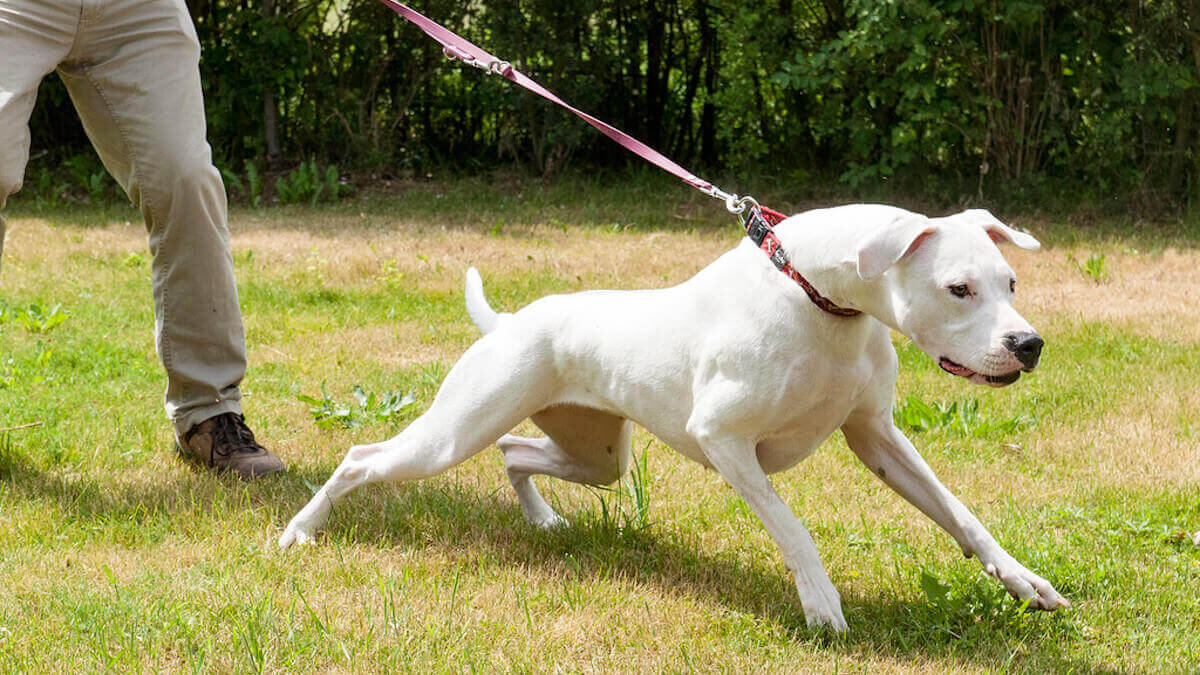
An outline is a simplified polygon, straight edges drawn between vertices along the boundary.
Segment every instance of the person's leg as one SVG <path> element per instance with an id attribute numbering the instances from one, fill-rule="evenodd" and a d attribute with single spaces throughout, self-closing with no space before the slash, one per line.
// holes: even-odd
<path id="1" fill-rule="evenodd" d="M 239 384 L 246 370 L 244 335 L 230 248 L 225 190 L 219 173 L 213 165 L 207 137 L 199 74 L 199 43 L 182 0 L 105 0 L 93 17 L 85 17 L 75 49 L 58 69 L 104 164 L 143 213 L 149 235 L 156 321 L 157 347 L 169 379 L 164 403 L 185 453 L 189 448 L 190 434 L 219 415 L 241 420 Z M 203 429 L 205 434 L 229 432 L 236 446 L 249 432 L 236 424 Z M 272 454 L 268 463 L 259 462 L 248 472 L 254 476 L 283 468 Z M 199 457 L 215 468 L 230 468 L 246 475 L 240 466 L 223 466 L 215 454 Z M 210 449 L 221 440 L 214 437 L 204 444 Z"/>
<path id="2" fill-rule="evenodd" d="M 8 197 L 20 189 L 29 154 L 30 138 L 28 123 L 41 79 L 66 57 L 71 46 L 79 19 L 79 3 L 50 3 L 25 0 L 0 0 L 0 85 L 0 257 L 3 253 L 6 225 L 2 212 Z"/>

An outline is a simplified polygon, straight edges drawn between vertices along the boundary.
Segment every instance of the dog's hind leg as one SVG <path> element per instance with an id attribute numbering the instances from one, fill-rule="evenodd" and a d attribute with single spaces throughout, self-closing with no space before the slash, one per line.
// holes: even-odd
<path id="1" fill-rule="evenodd" d="M 541 528 L 548 529 L 561 526 L 567 523 L 542 497 L 533 482 L 532 475 L 543 474 L 561 477 L 570 469 L 569 458 L 550 438 L 532 438 L 515 436 L 510 434 L 498 440 L 497 445 L 504 454 L 506 472 L 519 501 L 523 514 L 527 521 Z"/>
<path id="2" fill-rule="evenodd" d="M 529 438 L 505 434 L 496 444 L 504 453 L 506 471 L 520 502 L 523 514 L 529 522 L 545 529 L 567 523 L 542 498 L 532 480 L 533 475 L 542 474 L 581 484 L 606 485 L 618 480 L 628 469 L 630 454 L 631 424 L 628 420 L 612 414 L 576 405 L 559 405 L 544 410 L 532 416 L 532 421 L 550 436 L 546 438 Z"/>
<path id="3" fill-rule="evenodd" d="M 470 348 L 448 374 L 430 408 L 395 437 L 379 443 L 353 446 L 328 480 L 309 502 L 289 523 L 279 541 L 280 547 L 306 542 L 327 520 L 334 504 L 349 491 L 369 482 L 412 480 L 434 476 L 462 462 L 486 447 L 525 418 L 543 407 L 555 388 L 545 351 L 536 344 L 522 343 L 494 334 L 482 339 Z"/>

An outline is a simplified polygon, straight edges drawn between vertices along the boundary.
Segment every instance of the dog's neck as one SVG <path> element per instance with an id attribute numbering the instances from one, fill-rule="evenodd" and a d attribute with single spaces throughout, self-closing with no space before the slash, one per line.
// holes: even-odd
<path id="1" fill-rule="evenodd" d="M 865 226 L 853 221 L 846 222 L 839 228 L 815 228 L 790 218 L 774 228 L 792 263 L 820 293 L 839 306 L 856 309 L 899 331 L 894 297 L 890 290 L 890 274 L 886 273 L 877 279 L 865 281 L 859 277 L 856 266 L 858 245 L 877 225 L 869 223 Z M 780 282 L 791 286 L 807 301 L 803 291 L 784 275 L 776 273 Z"/>

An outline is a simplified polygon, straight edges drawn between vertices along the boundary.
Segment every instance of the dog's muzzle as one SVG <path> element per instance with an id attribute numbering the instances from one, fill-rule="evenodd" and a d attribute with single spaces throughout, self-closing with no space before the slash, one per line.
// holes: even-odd
<path id="1" fill-rule="evenodd" d="M 944 371 L 969 380 L 974 383 L 997 387 L 1002 387 L 1017 382 L 1022 372 L 1032 371 L 1038 363 L 1044 342 L 1035 332 L 1008 333 L 1003 339 L 1003 345 L 1023 367 L 1007 373 L 992 375 L 977 372 L 944 356 L 939 359 L 938 364 Z"/>

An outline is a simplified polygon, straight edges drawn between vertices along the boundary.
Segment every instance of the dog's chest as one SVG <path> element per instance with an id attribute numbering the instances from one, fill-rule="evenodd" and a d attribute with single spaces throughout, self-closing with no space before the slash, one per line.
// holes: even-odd
<path id="1" fill-rule="evenodd" d="M 852 411 L 859 405 L 865 392 L 879 373 L 870 358 L 862 357 L 848 362 L 824 359 L 817 353 L 777 368 L 767 377 L 757 398 L 761 403 L 757 417 L 753 422 L 757 429 L 759 463 L 769 473 L 789 468 L 807 457 L 843 424 Z"/>
<path id="2" fill-rule="evenodd" d="M 814 419 L 829 419 L 837 427 L 861 396 L 875 374 L 865 358 L 852 362 L 823 363 L 818 366 L 795 370 L 789 373 L 787 378 L 779 382 L 778 407 L 779 420 L 777 424 L 783 432 L 801 428 L 812 428 Z"/>

